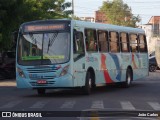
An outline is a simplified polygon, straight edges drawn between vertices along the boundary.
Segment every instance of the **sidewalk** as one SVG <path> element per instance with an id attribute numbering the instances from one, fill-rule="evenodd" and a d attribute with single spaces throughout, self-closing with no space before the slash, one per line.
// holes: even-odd
<path id="1" fill-rule="evenodd" d="M 16 82 L 15 79 L 6 79 L 4 80 L 0 80 L 0 87 L 3 86 L 16 86 Z"/>

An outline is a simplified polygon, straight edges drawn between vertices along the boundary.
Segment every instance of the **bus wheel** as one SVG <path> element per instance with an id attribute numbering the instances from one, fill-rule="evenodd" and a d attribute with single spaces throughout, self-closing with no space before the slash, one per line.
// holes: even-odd
<path id="1" fill-rule="evenodd" d="M 131 86 L 132 78 L 132 74 L 131 69 L 127 69 L 126 74 L 126 80 L 123 84 L 123 87 L 126 88 L 130 87 Z"/>
<path id="2" fill-rule="evenodd" d="M 45 89 L 39 88 L 41 89 L 37 89 L 38 95 L 44 95 L 45 93 Z"/>
<path id="3" fill-rule="evenodd" d="M 84 94 L 89 95 L 91 92 L 92 84 L 92 80 L 91 73 L 89 72 L 87 72 L 86 77 L 85 85 L 83 89 L 84 90 Z"/>

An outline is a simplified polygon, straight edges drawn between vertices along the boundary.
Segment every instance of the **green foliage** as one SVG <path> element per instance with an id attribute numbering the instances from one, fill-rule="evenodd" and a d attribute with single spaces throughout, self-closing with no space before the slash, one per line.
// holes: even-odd
<path id="1" fill-rule="evenodd" d="M 140 22 L 140 17 L 138 16 L 134 16 L 132 13 L 131 7 L 130 9 L 128 5 L 123 3 L 123 0 L 114 0 L 111 2 L 107 2 L 105 1 L 100 9 L 102 11 L 106 14 L 107 18 L 107 20 L 108 20 L 110 24 L 120 25 L 125 26 L 136 27 L 136 22 Z"/>
<path id="2" fill-rule="evenodd" d="M 74 15 L 73 18 L 75 20 L 81 20 L 79 17 Z"/>
<path id="3" fill-rule="evenodd" d="M 0 0 L 0 49 L 5 49 L 9 49 L 11 45 L 11 36 L 13 31 L 18 30 L 19 26 L 24 22 L 36 20 L 48 19 L 65 18 L 69 17 L 69 15 L 73 12 L 70 10 L 67 11 L 66 8 L 70 7 L 72 3 L 68 2 L 65 3 L 65 0 Z M 3 48 L 2 47 L 3 45 Z"/>

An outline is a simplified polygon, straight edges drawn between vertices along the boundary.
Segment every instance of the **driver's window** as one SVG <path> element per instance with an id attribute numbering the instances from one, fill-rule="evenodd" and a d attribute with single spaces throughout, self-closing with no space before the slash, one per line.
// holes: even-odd
<path id="1" fill-rule="evenodd" d="M 73 48 L 74 56 L 74 60 L 76 60 L 82 57 L 83 55 L 84 57 L 84 46 L 83 37 L 83 33 L 78 31 L 79 32 L 74 32 L 74 40 L 73 44 L 74 42 Z"/>

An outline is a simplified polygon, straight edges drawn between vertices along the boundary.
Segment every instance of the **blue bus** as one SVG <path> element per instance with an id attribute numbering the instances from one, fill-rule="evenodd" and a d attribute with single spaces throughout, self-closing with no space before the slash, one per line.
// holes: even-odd
<path id="1" fill-rule="evenodd" d="M 129 87 L 133 80 L 139 79 L 148 76 L 148 54 L 146 38 L 145 33 L 142 29 L 112 25 L 73 20 L 65 20 L 61 19 L 59 20 L 41 20 L 23 23 L 20 27 L 18 34 L 17 46 L 16 55 L 16 80 L 18 88 L 29 88 L 36 89 L 39 95 L 46 93 L 46 89 L 65 88 L 78 88 L 82 89 L 85 94 L 90 94 L 92 89 L 93 88 L 100 85 L 106 85 L 114 83 L 118 83 L 125 87 Z"/>

